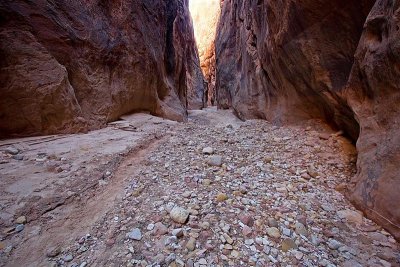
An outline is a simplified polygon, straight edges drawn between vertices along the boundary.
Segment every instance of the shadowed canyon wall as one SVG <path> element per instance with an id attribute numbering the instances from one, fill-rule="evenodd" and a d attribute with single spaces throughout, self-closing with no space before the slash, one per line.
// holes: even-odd
<path id="1" fill-rule="evenodd" d="M 142 0 L 114 1 L 89 0 L 81 1 L 5 1 L 0 2 L 0 135 L 28 135 L 58 133 L 67 133 L 98 128 L 126 113 L 137 111 L 149 111 L 153 114 L 180 121 L 186 120 L 187 108 L 202 108 L 204 100 L 204 78 L 199 67 L 199 62 L 187 0 L 162 0 L 146 1 Z"/>
<path id="2" fill-rule="evenodd" d="M 207 99 L 208 105 L 216 105 L 215 82 L 215 65 L 216 61 L 215 54 L 215 38 L 217 25 L 220 14 L 220 0 L 190 0 L 190 10 L 193 20 L 195 37 L 199 53 L 201 68 L 207 83 Z"/>
<path id="3" fill-rule="evenodd" d="M 349 186 L 349 198 L 370 217 L 381 224 L 399 239 L 400 235 L 400 196 L 397 192 L 400 188 L 400 172 L 398 163 L 400 159 L 399 101 L 400 87 L 400 40 L 399 31 L 400 1 L 392 0 L 339 0 L 332 1 L 324 0 L 282 0 L 278 1 L 266 0 L 223 0 L 221 19 L 218 25 L 216 43 L 217 73 L 216 82 L 218 108 L 233 108 L 239 117 L 244 119 L 255 118 L 267 119 L 277 124 L 292 123 L 311 118 L 320 118 L 343 130 L 354 140 L 357 140 L 358 157 L 358 173 Z"/>

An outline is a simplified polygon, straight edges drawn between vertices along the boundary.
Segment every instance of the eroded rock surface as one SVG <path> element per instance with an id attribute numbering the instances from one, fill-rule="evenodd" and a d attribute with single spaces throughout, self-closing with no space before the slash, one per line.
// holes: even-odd
<path id="1" fill-rule="evenodd" d="M 278 124 L 298 122 L 310 117 L 321 118 L 346 132 L 354 140 L 358 140 L 358 172 L 350 192 L 352 201 L 372 218 L 382 224 L 398 238 L 400 237 L 400 220 L 399 209 L 395 205 L 400 202 L 400 197 L 393 192 L 398 191 L 399 175 L 398 161 L 399 157 L 398 105 L 399 95 L 399 1 L 378 0 L 346 1 L 339 0 L 331 1 L 322 0 L 312 1 L 238 1 L 230 0 L 223 3 L 216 44 L 217 68 L 217 101 L 220 108 L 233 107 L 239 117 L 246 119 L 253 118 L 262 118 Z"/>
<path id="2" fill-rule="evenodd" d="M 353 181 L 350 199 L 371 217 L 393 233 L 400 240 L 400 197 L 399 193 L 400 185 L 400 120 L 400 36 L 400 1 L 379 0 L 375 5 L 367 19 L 362 37 L 355 56 L 355 61 L 347 90 L 345 95 L 348 102 L 354 111 L 357 119 L 360 123 L 360 136 L 357 143 L 359 153 L 358 162 L 358 173 Z"/>
<path id="3" fill-rule="evenodd" d="M 22 134 L 27 135 L 50 133 L 63 133 L 98 128 L 126 113 L 141 110 L 149 111 L 153 114 L 181 121 L 186 120 L 186 108 L 199 108 L 203 106 L 204 91 L 203 76 L 200 69 L 187 1 L 145 1 L 139 0 L 106 2 L 94 0 L 86 3 L 66 1 L 47 2 L 5 1 L 0 2 L 0 34 L 1 38 L 0 51 L 0 135 Z"/>

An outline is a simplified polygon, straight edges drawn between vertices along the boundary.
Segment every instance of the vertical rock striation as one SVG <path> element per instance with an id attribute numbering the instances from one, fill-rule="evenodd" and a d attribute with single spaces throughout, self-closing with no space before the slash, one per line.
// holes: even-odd
<path id="1" fill-rule="evenodd" d="M 98 128 L 125 113 L 142 110 L 149 111 L 153 114 L 176 120 L 182 121 L 186 119 L 186 109 L 191 107 L 202 108 L 204 100 L 204 89 L 203 78 L 199 65 L 187 0 L 169 1 L 156 0 L 152 1 L 137 0 L 108 2 L 99 0 L 81 1 L 13 1 L 5 0 L 0 3 L 0 88 L 0 135 L 28 135 L 73 132 Z"/>
<path id="2" fill-rule="evenodd" d="M 277 124 L 292 123 L 311 118 L 321 118 L 344 131 L 354 140 L 358 140 L 357 145 L 359 154 L 358 165 L 358 173 L 351 186 L 350 199 L 373 219 L 380 223 L 394 234 L 396 238 L 400 238 L 400 210 L 398 206 L 400 199 L 395 193 L 399 187 L 400 171 L 398 167 L 400 139 L 398 116 L 400 64 L 399 55 L 399 0 L 371 0 L 315 0 L 311 1 L 289 0 L 274 1 L 268 0 L 224 0 L 216 40 L 217 75 L 216 80 L 218 107 L 223 108 L 232 107 L 240 118 L 246 119 L 253 118 L 267 119 Z"/>

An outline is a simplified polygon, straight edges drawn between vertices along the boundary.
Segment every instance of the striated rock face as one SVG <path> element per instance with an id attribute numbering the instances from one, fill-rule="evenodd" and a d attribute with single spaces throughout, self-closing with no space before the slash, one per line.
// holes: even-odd
<path id="1" fill-rule="evenodd" d="M 216 105 L 215 84 L 215 65 L 216 61 L 215 56 L 215 38 L 217 25 L 221 11 L 220 6 L 220 0 L 192 0 L 190 3 L 190 11 L 193 19 L 194 31 L 200 58 L 201 68 L 207 83 L 207 99 L 208 105 Z"/>
<path id="2" fill-rule="evenodd" d="M 25 135 L 76 132 L 81 130 L 98 128 L 125 113 L 142 110 L 149 111 L 153 114 L 180 121 L 186 120 L 186 108 L 203 108 L 204 90 L 203 76 L 199 67 L 199 60 L 197 55 L 187 0 L 150 1 L 138 0 L 108 2 L 97 0 L 84 1 L 1 1 L 0 6 L 0 104 L 0 135 L 21 134 Z"/>
<path id="3" fill-rule="evenodd" d="M 399 1 L 379 0 L 350 0 L 315 0 L 311 1 L 289 0 L 274 1 L 270 0 L 247 1 L 235 0 L 224 0 L 222 7 L 222 12 L 217 31 L 216 47 L 217 69 L 216 85 L 217 89 L 217 101 L 220 108 L 233 108 L 239 117 L 244 119 L 257 118 L 267 119 L 277 124 L 298 122 L 308 118 L 321 118 L 347 133 L 354 140 L 358 139 L 357 148 L 359 153 L 358 172 L 351 187 L 350 198 L 356 205 L 394 234 L 396 238 L 400 238 L 400 210 L 397 203 L 400 203 L 400 195 L 395 193 L 399 188 L 400 169 L 398 167 L 400 139 L 398 116 L 399 110 L 399 65 Z"/>
<path id="4" fill-rule="evenodd" d="M 391 232 L 400 241 L 400 196 L 399 192 L 400 186 L 400 137 L 400 1 L 378 0 L 373 8 L 366 21 L 364 30 L 355 56 L 355 60 L 348 86 L 344 95 L 355 114 L 360 124 L 360 135 L 356 145 L 359 152 L 358 163 L 358 172 L 352 183 L 350 198 L 360 209 Z"/>

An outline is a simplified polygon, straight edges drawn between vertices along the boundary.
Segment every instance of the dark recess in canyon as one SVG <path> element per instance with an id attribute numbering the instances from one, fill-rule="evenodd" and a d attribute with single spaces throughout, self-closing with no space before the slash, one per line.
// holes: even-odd
<path id="1" fill-rule="evenodd" d="M 243 119 L 258 118 L 266 119 L 276 124 L 297 123 L 309 118 L 321 119 L 344 131 L 350 138 L 357 142 L 358 156 L 358 171 L 349 188 L 348 196 L 356 206 L 365 212 L 368 216 L 382 225 L 398 239 L 400 238 L 400 198 L 398 194 L 400 171 L 398 165 L 400 158 L 399 104 L 400 96 L 400 35 L 399 26 L 400 2 L 387 0 L 351 0 L 278 1 L 262 0 L 254 1 L 224 0 L 222 8 L 222 12 L 217 32 L 216 45 L 217 73 L 216 80 L 218 108 L 233 108 L 238 116 Z"/>
<path id="2" fill-rule="evenodd" d="M 77 132 L 96 129 L 126 113 L 137 111 L 148 111 L 155 115 L 179 121 L 186 121 L 186 108 L 202 108 L 204 100 L 204 79 L 200 69 L 187 0 L 171 1 L 147 1 L 139 0 L 107 2 L 98 0 L 89 2 L 71 1 L 0 1 L 0 33 L 2 41 L 0 45 L 0 135 L 28 135 Z"/>

